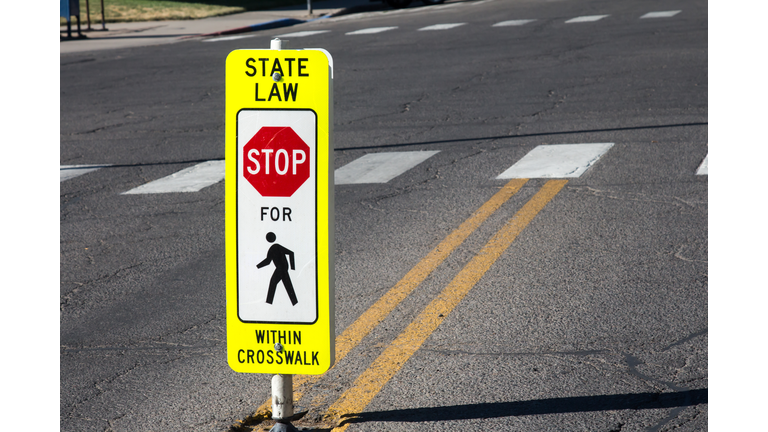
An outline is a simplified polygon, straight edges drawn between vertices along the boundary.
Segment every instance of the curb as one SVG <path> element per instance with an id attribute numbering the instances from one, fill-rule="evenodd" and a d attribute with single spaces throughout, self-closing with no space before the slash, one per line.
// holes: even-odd
<path id="1" fill-rule="evenodd" d="M 378 4 L 373 4 L 352 6 L 347 8 L 342 9 L 329 15 L 328 17 L 336 17 L 344 15 L 384 10 L 385 9 L 393 9 L 383 2 L 385 1 L 377 0 L 368 0 L 372 3 L 376 3 Z"/>
<path id="2" fill-rule="evenodd" d="M 291 18 L 284 18 L 275 20 L 243 27 L 236 28 L 217 32 L 187 36 L 181 38 L 183 39 L 197 37 L 210 37 L 228 35 L 237 34 L 261 30 L 271 29 L 290 26 L 306 22 L 308 21 Z"/>

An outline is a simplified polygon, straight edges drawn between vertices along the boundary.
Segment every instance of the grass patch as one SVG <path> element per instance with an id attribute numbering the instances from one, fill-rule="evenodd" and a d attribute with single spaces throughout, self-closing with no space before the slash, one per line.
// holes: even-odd
<path id="1" fill-rule="evenodd" d="M 104 0 L 104 14 L 106 23 L 125 22 L 197 19 L 256 10 L 266 10 L 290 5 L 306 4 L 306 0 L 181 0 L 177 1 L 169 0 Z M 88 0 L 88 6 L 90 10 L 90 19 L 92 28 L 95 24 L 101 24 L 102 20 L 101 0 Z M 87 27 L 87 17 L 86 0 L 80 0 L 80 16 L 81 28 Z M 60 25 L 66 25 L 66 18 L 60 18 Z M 76 24 L 76 18 L 72 17 L 71 22 Z"/>

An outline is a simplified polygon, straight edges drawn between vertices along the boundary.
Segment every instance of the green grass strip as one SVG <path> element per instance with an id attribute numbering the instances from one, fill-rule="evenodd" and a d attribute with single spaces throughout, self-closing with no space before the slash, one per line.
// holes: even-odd
<path id="1" fill-rule="evenodd" d="M 105 18 L 106 23 L 148 21 L 183 20 L 204 18 L 258 10 L 267 10 L 287 6 L 306 4 L 306 0 L 196 0 L 182 1 L 160 0 L 104 0 Z M 80 15 L 81 29 L 87 25 L 87 15 L 89 12 L 91 25 L 102 23 L 102 0 L 80 0 Z M 61 25 L 66 25 L 66 18 L 60 18 Z M 72 17 L 70 22 L 75 23 L 76 19 Z"/>

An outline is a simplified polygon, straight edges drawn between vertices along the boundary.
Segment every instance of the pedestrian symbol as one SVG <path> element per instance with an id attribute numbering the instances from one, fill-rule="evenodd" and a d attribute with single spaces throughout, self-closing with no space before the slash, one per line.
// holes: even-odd
<path id="1" fill-rule="evenodd" d="M 274 244 L 269 249 L 266 258 L 256 266 L 260 269 L 272 263 L 275 265 L 275 270 L 270 280 L 266 303 L 272 304 L 274 299 L 277 283 L 282 282 L 294 307 L 298 302 L 288 271 L 288 260 L 285 259 L 288 255 L 290 262 L 290 270 L 295 270 L 294 252 L 278 244 Z M 265 237 L 270 244 L 275 242 L 276 236 L 273 232 L 269 232 Z"/>

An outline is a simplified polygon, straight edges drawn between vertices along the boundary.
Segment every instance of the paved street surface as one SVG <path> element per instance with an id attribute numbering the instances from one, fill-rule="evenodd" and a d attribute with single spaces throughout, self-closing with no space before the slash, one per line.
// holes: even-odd
<path id="1" fill-rule="evenodd" d="M 333 55 L 337 364 L 322 377 L 295 376 L 297 404 L 309 412 L 295 425 L 308 430 L 391 431 L 544 430 L 625 431 L 706 431 L 708 418 L 708 3 L 696 0 L 588 1 L 478 0 L 344 15 L 283 28 L 146 46 L 63 53 L 60 58 L 60 426 L 63 431 L 184 431 L 269 430 L 263 405 L 270 397 L 270 375 L 233 373 L 226 362 L 224 236 L 224 63 L 232 49 L 267 48 L 273 37 L 289 40 L 290 48 L 324 48 Z"/>

